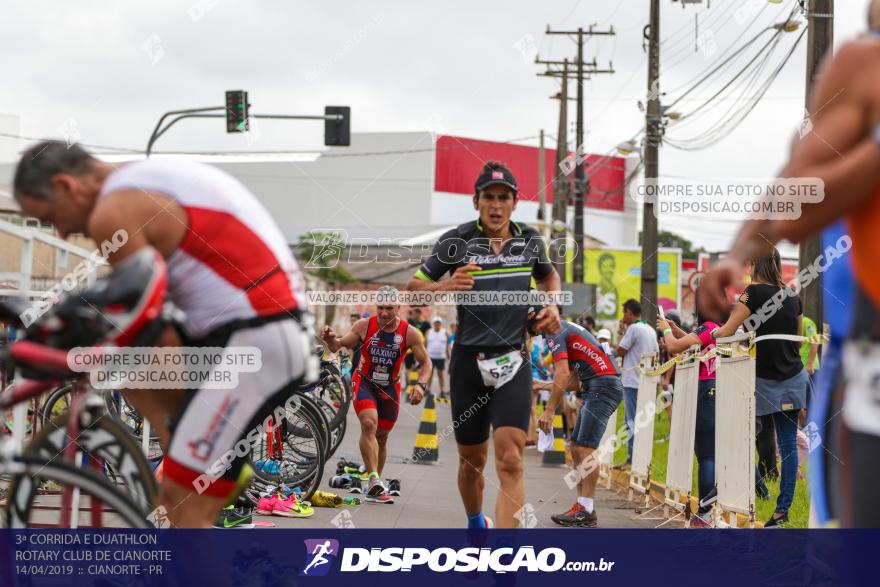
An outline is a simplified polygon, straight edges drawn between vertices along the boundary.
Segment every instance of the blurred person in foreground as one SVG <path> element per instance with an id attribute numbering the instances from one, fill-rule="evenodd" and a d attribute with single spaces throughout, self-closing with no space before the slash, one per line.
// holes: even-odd
<path id="1" fill-rule="evenodd" d="M 707 313 L 716 317 L 728 304 L 725 288 L 737 279 L 745 263 L 766 256 L 773 245 L 781 240 L 799 242 L 844 219 L 845 234 L 837 226 L 827 229 L 840 237 L 825 248 L 816 268 L 823 271 L 831 264 L 852 262 L 852 285 L 836 279 L 835 284 L 849 295 L 839 303 L 825 306 L 831 323 L 847 324 L 837 316 L 856 316 L 842 338 L 832 331 L 832 342 L 822 360 L 835 369 L 820 377 L 825 387 L 820 387 L 811 410 L 824 415 L 815 426 L 822 429 L 823 453 L 840 454 L 840 458 L 815 457 L 813 470 L 820 472 L 811 479 L 822 523 L 836 522 L 845 527 L 880 527 L 880 504 L 874 492 L 880 478 L 875 456 L 880 452 L 880 404 L 872 400 L 875 394 L 872 382 L 880 372 L 880 274 L 876 270 L 880 256 L 880 118 L 880 53 L 880 1 L 874 0 L 869 4 L 867 32 L 842 44 L 833 55 L 825 60 L 817 77 L 808 111 L 811 129 L 795 139 L 789 160 L 778 176 L 822 182 L 824 197 L 820 202 L 801 204 L 801 214 L 794 219 L 753 218 L 742 227 L 726 259 L 706 275 Z M 828 418 L 842 409 L 842 418 Z"/>

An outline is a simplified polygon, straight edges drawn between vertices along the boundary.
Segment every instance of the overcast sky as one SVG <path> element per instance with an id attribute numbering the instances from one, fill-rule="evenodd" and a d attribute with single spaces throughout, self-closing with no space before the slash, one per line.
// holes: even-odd
<path id="1" fill-rule="evenodd" d="M 575 56 L 575 43 L 565 36 L 546 37 L 544 28 L 614 27 L 617 36 L 591 39 L 585 53 L 603 67 L 612 61 L 616 74 L 597 76 L 586 84 L 587 150 L 602 154 L 633 135 L 644 123 L 636 103 L 646 95 L 646 63 L 640 37 L 648 18 L 649 0 L 610 0 L 394 2 L 261 2 L 238 0 L 155 1 L 143 3 L 78 0 L 74 2 L 7 2 L 0 25 L 0 51 L 4 56 L 0 89 L 0 113 L 20 115 L 23 136 L 61 137 L 65 128 L 85 144 L 143 148 L 159 115 L 169 109 L 221 105 L 225 89 L 248 89 L 254 112 L 319 114 L 325 104 L 349 104 L 353 111 L 353 131 L 437 130 L 449 134 L 497 141 L 537 136 L 539 128 L 555 136 L 559 102 L 548 99 L 558 88 L 554 80 L 534 76 L 541 69 L 531 61 L 536 51 L 547 60 Z M 803 118 L 806 37 L 761 103 L 740 127 L 715 146 L 691 153 L 664 146 L 661 152 L 661 174 L 695 177 L 772 177 L 784 161 L 788 144 Z M 794 0 L 712 0 L 709 8 L 662 0 L 662 89 L 667 104 L 727 51 L 787 14 Z M 184 121 L 159 142 L 158 149 L 244 150 L 249 149 L 321 149 L 322 124 L 260 121 L 261 140 L 248 146 L 242 136 L 226 136 L 221 121 Z M 708 219 L 661 219 L 661 228 L 672 229 L 713 250 L 727 247 L 737 224 Z M 836 1 L 835 40 L 837 44 L 863 29 L 866 0 Z M 684 113 L 697 106 L 734 75 L 736 66 L 674 108 Z M 729 109 L 726 105 L 690 125 L 668 131 L 680 139 L 698 134 Z M 760 79 L 764 79 L 796 39 L 798 32 L 785 34 Z M 700 24 L 700 50 L 695 49 L 695 14 Z"/>

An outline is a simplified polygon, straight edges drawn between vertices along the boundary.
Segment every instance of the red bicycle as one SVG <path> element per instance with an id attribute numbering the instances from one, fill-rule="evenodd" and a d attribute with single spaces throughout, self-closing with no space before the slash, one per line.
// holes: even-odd
<path id="1" fill-rule="evenodd" d="M 104 400 L 88 383 L 86 374 L 69 370 L 66 352 L 30 340 L 12 342 L 4 351 L 3 362 L 11 361 L 17 368 L 16 383 L 0 393 L 0 411 L 33 400 L 45 392 L 68 384 L 71 389 L 70 410 L 42 428 L 24 450 L 9 435 L 0 439 L 0 475 L 11 476 L 5 519 L 8 528 L 108 526 L 147 528 L 155 526 L 151 518 L 157 493 L 153 472 L 144 454 L 123 425 L 110 416 Z M 0 299 L 0 321 L 16 326 L 27 301 L 15 298 Z M 38 375 L 39 379 L 22 379 L 21 374 Z M 47 484 L 58 489 L 42 490 Z"/>

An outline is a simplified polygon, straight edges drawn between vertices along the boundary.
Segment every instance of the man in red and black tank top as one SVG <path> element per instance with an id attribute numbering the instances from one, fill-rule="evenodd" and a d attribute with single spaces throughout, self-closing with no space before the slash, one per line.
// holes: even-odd
<path id="1" fill-rule="evenodd" d="M 431 375 L 431 364 L 421 337 L 416 328 L 398 317 L 399 305 L 378 305 L 376 315 L 359 320 L 353 324 L 351 331 L 339 338 L 329 326 L 325 326 L 320 336 L 332 353 L 343 347 L 351 349 L 360 344 L 360 363 L 353 366 L 352 384 L 355 410 L 361 423 L 360 448 L 370 479 L 366 495 L 368 500 L 386 503 L 393 503 L 381 480 L 381 473 L 385 464 L 387 438 L 397 419 L 400 399 L 400 371 L 407 349 L 412 349 L 413 355 L 421 366 L 418 381 L 410 398 L 412 404 L 418 404 L 427 390 L 427 384 Z"/>

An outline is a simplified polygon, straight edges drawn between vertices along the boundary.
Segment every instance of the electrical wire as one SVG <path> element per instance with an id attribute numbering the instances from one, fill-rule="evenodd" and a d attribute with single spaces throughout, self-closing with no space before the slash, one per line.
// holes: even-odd
<path id="1" fill-rule="evenodd" d="M 738 110 L 725 119 L 721 120 L 701 134 L 687 139 L 677 139 L 673 137 L 667 137 L 663 140 L 675 148 L 690 151 L 704 149 L 717 143 L 725 138 L 743 122 L 754 109 L 779 75 L 789 60 L 807 32 L 806 27 L 801 33 L 772 73 L 761 85 L 755 94 L 750 97 Z"/>

